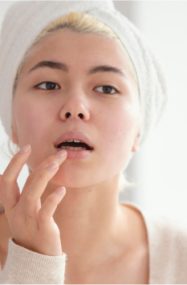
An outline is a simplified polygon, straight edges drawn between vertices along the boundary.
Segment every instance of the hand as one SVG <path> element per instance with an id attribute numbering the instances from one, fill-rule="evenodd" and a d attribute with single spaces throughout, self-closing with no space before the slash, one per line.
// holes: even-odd
<path id="1" fill-rule="evenodd" d="M 49 157 L 36 168 L 29 176 L 24 186 L 22 193 L 21 194 L 17 183 L 17 179 L 22 168 L 26 162 L 31 152 L 31 148 L 27 148 L 20 150 L 12 159 L 4 172 L 0 177 L 0 200 L 3 205 L 10 229 L 11 235 L 14 241 L 19 245 L 36 252 L 47 255 L 54 256 L 63 254 L 61 246 L 60 232 L 58 227 L 53 218 L 55 212 L 58 205 L 62 200 L 66 192 L 65 187 L 58 187 L 51 195 L 50 193 L 41 205 L 41 197 L 48 183 L 58 171 L 59 167 L 65 160 L 67 156 L 66 151 L 61 151 L 58 153 Z"/>

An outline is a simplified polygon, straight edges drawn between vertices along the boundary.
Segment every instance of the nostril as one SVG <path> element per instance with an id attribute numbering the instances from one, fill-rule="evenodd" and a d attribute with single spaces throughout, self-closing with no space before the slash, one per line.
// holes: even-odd
<path id="1" fill-rule="evenodd" d="M 71 116 L 70 112 L 67 112 L 65 115 L 66 118 L 69 118 Z"/>
<path id="2" fill-rule="evenodd" d="M 65 117 L 66 119 L 70 117 L 71 117 L 71 113 L 70 112 L 66 112 Z M 84 114 L 80 113 L 78 115 L 79 118 L 84 119 Z"/>
<path id="3" fill-rule="evenodd" d="M 80 112 L 79 116 L 82 120 L 84 117 L 85 116 L 81 113 Z"/>

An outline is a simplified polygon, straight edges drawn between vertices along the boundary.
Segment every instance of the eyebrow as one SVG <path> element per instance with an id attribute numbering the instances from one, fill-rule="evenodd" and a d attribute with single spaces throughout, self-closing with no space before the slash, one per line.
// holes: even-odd
<path id="1" fill-rule="evenodd" d="M 44 60 L 46 61 L 41 61 L 32 67 L 28 72 L 29 73 L 37 69 L 42 68 L 49 68 L 59 70 L 66 72 L 70 71 L 69 70 L 67 65 L 61 62 L 59 62 Z M 89 75 L 101 72 L 110 72 L 118 74 L 124 77 L 126 77 L 125 73 L 120 69 L 114 66 L 106 65 L 100 65 L 98 66 L 92 67 L 88 72 Z"/>
<path id="2" fill-rule="evenodd" d="M 67 65 L 64 64 L 64 63 L 52 61 L 40 61 L 40 62 L 33 66 L 29 71 L 29 73 L 39 68 L 45 68 L 45 67 L 53 69 L 61 70 L 67 72 L 68 72 L 68 68 Z"/>

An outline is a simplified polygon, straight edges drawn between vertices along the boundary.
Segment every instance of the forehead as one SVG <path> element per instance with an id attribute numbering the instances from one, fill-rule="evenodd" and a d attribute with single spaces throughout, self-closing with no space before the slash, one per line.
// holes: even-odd
<path id="1" fill-rule="evenodd" d="M 131 62 L 127 52 L 118 39 L 111 38 L 104 36 L 92 33 L 80 33 L 67 29 L 55 31 L 49 34 L 42 38 L 33 46 L 29 50 L 26 57 L 23 62 L 23 69 L 27 69 L 38 62 L 42 60 L 52 60 L 61 61 L 65 62 L 69 67 L 78 66 L 83 68 L 91 65 L 102 64 L 115 64 L 120 68 L 127 72 L 135 78 L 134 70 Z"/>

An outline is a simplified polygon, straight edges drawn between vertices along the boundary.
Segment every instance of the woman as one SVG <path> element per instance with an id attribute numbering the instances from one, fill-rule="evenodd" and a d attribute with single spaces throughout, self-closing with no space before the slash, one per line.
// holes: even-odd
<path id="1" fill-rule="evenodd" d="M 166 237 L 165 231 L 170 234 L 178 232 L 170 226 L 157 222 L 155 232 L 155 224 L 134 205 L 119 203 L 118 199 L 123 172 L 148 132 L 157 120 L 165 103 L 165 90 L 158 65 L 132 24 L 115 9 L 112 2 L 74 1 L 45 2 L 36 2 L 16 3 L 9 11 L 4 21 L 1 36 L 0 80 L 1 86 L 1 117 L 6 132 L 20 150 L 12 159 L 0 178 L 0 200 L 4 211 L 1 215 L 0 225 L 1 229 L 1 270 L 0 279 L 1 283 L 104 283 L 145 283 L 182 282 L 187 281 L 187 276 L 180 267 L 181 275 L 169 271 L 176 262 L 175 257 L 169 264 L 164 257 L 159 255 L 158 249 L 167 254 L 171 254 L 169 245 L 178 241 L 175 237 L 167 240 L 167 247 L 162 236 Z M 21 194 L 16 181 L 24 163 L 28 165 L 29 175 Z"/>

